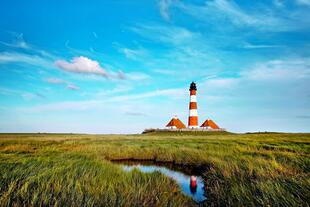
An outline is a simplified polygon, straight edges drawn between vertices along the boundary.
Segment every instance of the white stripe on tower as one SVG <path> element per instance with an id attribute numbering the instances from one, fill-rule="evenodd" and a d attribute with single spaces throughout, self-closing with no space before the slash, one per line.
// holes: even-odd
<path id="1" fill-rule="evenodd" d="M 196 92 L 197 90 L 196 85 L 193 81 L 190 86 L 190 98 L 189 111 L 188 128 L 198 128 L 198 118 L 197 105 Z"/>
<path id="2" fill-rule="evenodd" d="M 190 117 L 198 117 L 198 113 L 196 109 L 190 109 L 189 114 Z"/>
<path id="3" fill-rule="evenodd" d="M 196 95 L 191 95 L 190 98 L 190 102 L 197 102 Z"/>

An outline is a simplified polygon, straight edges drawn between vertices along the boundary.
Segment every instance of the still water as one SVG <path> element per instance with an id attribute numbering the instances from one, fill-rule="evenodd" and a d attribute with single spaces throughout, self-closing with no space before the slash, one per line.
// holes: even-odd
<path id="1" fill-rule="evenodd" d="M 121 164 L 124 170 L 129 171 L 136 169 L 140 170 L 142 172 L 147 173 L 151 173 L 157 171 L 158 171 L 163 174 L 176 181 L 176 182 L 180 187 L 183 193 L 189 196 L 195 201 L 199 203 L 204 201 L 207 199 L 205 195 L 203 178 L 194 173 L 187 170 L 186 172 L 178 170 L 170 165 L 166 165 L 166 166 L 162 164 L 158 165 L 157 166 L 155 162 L 150 163 L 150 162 L 129 161 L 123 162 L 117 162 Z M 193 186 L 193 182 L 190 181 L 197 180 L 195 181 Z"/>

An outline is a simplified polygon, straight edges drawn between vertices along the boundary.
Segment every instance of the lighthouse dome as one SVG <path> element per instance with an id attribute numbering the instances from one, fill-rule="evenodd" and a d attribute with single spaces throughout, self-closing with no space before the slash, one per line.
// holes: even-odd
<path id="1" fill-rule="evenodd" d="M 196 85 L 193 81 L 190 85 L 190 89 L 188 90 L 197 90 Z"/>

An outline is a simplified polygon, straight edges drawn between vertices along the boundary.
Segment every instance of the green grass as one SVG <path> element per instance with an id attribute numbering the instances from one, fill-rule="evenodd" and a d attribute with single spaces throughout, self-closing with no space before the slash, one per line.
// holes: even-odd
<path id="1" fill-rule="evenodd" d="M 127 206 L 190 206 L 195 204 L 191 199 L 182 194 L 176 183 L 159 173 L 145 174 L 138 171 L 127 172 L 109 161 L 116 159 L 143 159 L 172 162 L 179 164 L 202 167 L 209 200 L 205 205 L 216 206 L 220 205 L 241 206 L 309 206 L 310 200 L 310 134 L 260 133 L 249 134 L 213 133 L 198 132 L 194 133 L 182 132 L 156 132 L 143 135 L 86 135 L 64 134 L 0 134 L 0 205 L 5 206 Z"/>

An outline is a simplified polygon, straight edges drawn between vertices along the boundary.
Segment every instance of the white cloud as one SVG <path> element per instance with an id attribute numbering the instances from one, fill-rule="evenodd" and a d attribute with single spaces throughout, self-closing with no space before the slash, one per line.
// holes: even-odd
<path id="1" fill-rule="evenodd" d="M 20 108 L 21 111 L 26 112 L 36 112 L 53 111 L 74 110 L 78 111 L 82 111 L 90 109 L 101 108 L 108 103 L 112 103 L 114 105 L 119 105 L 124 103 L 124 102 L 136 100 L 141 100 L 160 96 L 175 99 L 181 98 L 182 99 L 188 95 L 187 90 L 176 88 L 178 89 L 165 89 L 152 91 L 144 93 L 136 94 L 124 95 L 120 95 L 112 96 L 116 93 L 102 94 L 105 95 L 109 95 L 109 98 L 88 100 L 86 101 L 71 101 L 54 103 L 37 105 L 32 107 Z"/>
<path id="2" fill-rule="evenodd" d="M 259 5 L 259 9 L 252 10 L 251 7 L 244 8 L 232 0 L 209 0 L 211 1 L 206 1 L 204 5 L 199 5 L 178 1 L 174 1 L 172 6 L 176 7 L 185 13 L 216 28 L 220 31 L 233 29 L 230 24 L 226 24 L 229 22 L 234 26 L 241 27 L 250 27 L 265 31 L 289 31 L 309 27 L 309 12 L 304 10 L 298 9 L 293 11 L 288 9 L 271 9 L 270 4 L 265 5 L 257 1 L 252 3 Z M 277 7 L 281 7 L 283 2 L 279 0 L 276 0 L 272 3 Z M 309 0 L 297 0 L 299 4 L 308 5 Z M 221 26 L 225 23 L 225 27 Z"/>
<path id="3" fill-rule="evenodd" d="M 170 20 L 169 8 L 171 3 L 171 0 L 160 0 L 159 3 L 159 8 L 161 16 L 166 20 Z"/>
<path id="4" fill-rule="evenodd" d="M 310 6 L 310 0 L 296 0 L 297 4 L 303 5 Z"/>
<path id="5" fill-rule="evenodd" d="M 131 59 L 135 59 L 135 58 L 138 53 L 137 51 L 127 48 L 123 48 L 120 50 L 124 53 L 127 58 Z"/>
<path id="6" fill-rule="evenodd" d="M 128 111 L 124 113 L 127 115 L 132 116 L 146 116 L 146 114 L 141 112 L 130 111 Z"/>
<path id="7" fill-rule="evenodd" d="M 153 97 L 164 96 L 171 98 L 181 98 L 186 96 L 187 95 L 187 91 L 183 89 L 179 88 L 180 89 L 165 89 L 152 91 L 140 94 L 129 95 L 117 96 L 110 99 L 113 101 L 125 101 L 142 99 L 151 98 Z"/>
<path id="8" fill-rule="evenodd" d="M 118 71 L 117 75 L 118 79 L 125 80 L 127 78 L 125 74 L 126 73 L 121 72 L 123 71 Z"/>
<path id="9" fill-rule="evenodd" d="M 136 72 L 129 72 L 131 73 L 126 73 L 125 75 L 126 79 L 130 80 L 137 81 L 145 80 L 150 78 L 150 76 L 144 73 Z"/>
<path id="10" fill-rule="evenodd" d="M 145 80 L 150 78 L 150 76 L 145 73 L 139 72 L 126 72 L 126 73 L 121 70 L 115 72 L 112 70 L 108 70 L 109 77 L 108 75 L 108 77 L 112 80 L 130 81 L 136 81 Z"/>
<path id="11" fill-rule="evenodd" d="M 274 5 L 277 7 L 283 7 L 284 5 L 284 0 L 273 0 Z"/>
<path id="12" fill-rule="evenodd" d="M 107 78 L 110 77 L 108 72 L 100 66 L 98 62 L 89 58 L 82 56 L 77 57 L 73 58 L 70 62 L 63 60 L 56 56 L 50 53 L 32 46 L 30 46 L 23 40 L 22 35 L 19 35 L 20 41 L 14 44 L 4 43 L 11 47 L 17 47 L 26 49 L 34 54 L 23 53 L 19 52 L 0 52 L 0 64 L 17 63 L 23 63 L 27 64 L 41 67 L 45 69 L 57 67 L 63 70 L 76 73 L 81 73 L 98 75 L 103 76 Z M 111 76 L 111 78 L 122 79 L 122 80 L 127 76 L 122 72 L 118 72 L 117 74 L 112 70 L 108 71 L 115 76 Z M 128 50 L 126 55 L 130 56 L 130 52 L 132 57 L 135 55 L 141 55 L 143 51 L 137 50 L 135 53 L 135 50 Z M 47 82 L 55 84 L 69 84 L 62 81 L 62 80 L 51 79 L 47 80 Z"/>
<path id="13" fill-rule="evenodd" d="M 24 92 L 26 93 L 22 93 L 21 95 L 24 99 L 30 101 L 28 100 L 32 100 L 38 98 L 42 99 L 46 98 L 43 94 L 39 93 L 34 93 Z"/>
<path id="14" fill-rule="evenodd" d="M 258 45 L 247 43 L 243 46 L 245 49 L 258 49 L 271 48 L 275 48 L 284 47 L 281 45 L 274 45 L 260 44 Z"/>
<path id="15" fill-rule="evenodd" d="M 1 53 L 0 54 L 0 64 L 13 63 L 24 63 L 32 65 L 39 66 L 47 68 L 51 67 L 52 65 L 50 60 L 44 57 L 41 57 L 37 55 L 30 55 L 22 53 L 12 52 L 3 52 Z"/>
<path id="16" fill-rule="evenodd" d="M 177 71 L 176 75 L 180 78 L 193 78 L 198 76 L 206 70 L 218 70 L 217 66 L 221 64 L 219 53 L 217 50 L 211 47 L 207 39 L 200 33 L 191 31 L 185 28 L 169 25 L 162 25 L 149 23 L 151 24 L 139 24 L 130 28 L 134 32 L 149 40 L 164 46 L 160 51 L 153 54 L 150 50 L 148 55 L 138 60 L 155 72 L 156 69 L 168 68 L 172 71 Z"/>
<path id="17" fill-rule="evenodd" d="M 295 60 L 274 60 L 263 63 L 259 63 L 254 66 L 254 67 L 244 71 L 241 74 L 242 77 L 247 79 L 254 80 L 294 80 L 299 79 L 306 78 L 310 76 L 310 60 L 308 59 L 297 59 Z"/>
<path id="18" fill-rule="evenodd" d="M 96 32 L 93 32 L 93 35 L 97 40 L 98 36 Z"/>
<path id="19" fill-rule="evenodd" d="M 310 76 L 310 59 L 297 58 L 299 59 L 279 60 L 273 60 L 265 62 L 257 63 L 251 67 L 245 69 L 236 75 L 238 77 L 231 77 L 227 78 L 217 77 L 206 80 L 202 82 L 201 87 L 206 88 L 211 90 L 218 89 L 224 89 L 240 87 L 245 84 L 246 85 L 255 83 L 258 84 L 266 84 L 266 82 L 272 83 L 276 81 L 287 82 L 305 79 L 306 81 Z"/>
<path id="20" fill-rule="evenodd" d="M 204 6 L 200 6 L 178 2 L 175 6 L 182 10 L 184 12 L 192 16 L 204 21 L 212 21 L 220 19 L 228 20 L 232 22 L 233 24 L 238 25 L 246 24 L 247 25 L 268 24 L 270 19 L 261 19 L 252 14 L 253 15 L 248 14 L 239 7 L 234 1 L 220 0 L 215 0 L 213 1 L 207 1 Z"/>
<path id="21" fill-rule="evenodd" d="M 125 55 L 125 57 L 129 59 L 136 60 L 141 59 L 146 53 L 146 51 L 142 49 L 133 49 L 127 48 L 123 47 L 125 48 L 121 48 L 117 49 L 120 50 L 118 51 Z"/>
<path id="22" fill-rule="evenodd" d="M 79 90 L 80 88 L 72 84 L 68 84 L 67 87 L 67 89 L 72 90 Z"/>
<path id="23" fill-rule="evenodd" d="M 133 89 L 133 86 L 131 84 L 129 85 L 123 82 L 122 84 L 116 86 L 115 88 L 106 90 L 102 90 L 102 89 L 97 92 L 98 93 L 92 94 L 95 95 L 98 99 L 98 97 L 107 96 L 123 93 L 127 93 Z"/>
<path id="24" fill-rule="evenodd" d="M 23 37 L 23 33 L 10 32 L 14 37 L 15 38 L 11 43 L 0 41 L 0 43 L 9 47 L 12 47 L 25 49 L 29 49 L 31 48 L 29 44 L 27 43 L 26 42 Z"/>
<path id="25" fill-rule="evenodd" d="M 22 91 L 12 89 L 0 87 L 0 94 L 5 95 L 19 95 L 23 93 Z"/>
<path id="26" fill-rule="evenodd" d="M 63 80 L 58 78 L 50 78 L 46 79 L 47 82 L 53 84 L 66 84 L 66 81 Z"/>
<path id="27" fill-rule="evenodd" d="M 240 80 L 237 78 L 217 78 L 215 79 L 211 79 L 207 81 L 208 85 L 212 87 L 221 88 L 233 87 L 234 86 L 238 84 Z"/>
<path id="28" fill-rule="evenodd" d="M 106 71 L 101 67 L 97 61 L 95 61 L 83 56 L 79 56 L 81 57 L 76 57 L 71 60 L 71 62 L 68 62 L 64 60 L 57 60 L 55 63 L 56 66 L 61 69 L 67 71 L 77 73 L 91 74 L 105 76 L 103 77 L 108 77 L 108 75 Z"/>
<path id="29" fill-rule="evenodd" d="M 15 38 L 11 43 L 5 42 L 0 42 L 1 43 L 9 47 L 15 48 L 19 48 L 23 49 L 28 52 L 4 52 L 0 53 L 0 64 L 15 63 L 23 63 L 27 64 L 41 67 L 46 69 L 47 68 L 52 68 L 53 66 L 53 60 L 57 59 L 58 57 L 44 50 L 40 49 L 35 46 L 28 43 L 24 40 L 23 35 L 22 33 L 10 32 L 9 33 Z"/>
<path id="30" fill-rule="evenodd" d="M 53 68 L 56 66 L 61 69 L 67 71 L 77 73 L 81 73 L 98 75 L 103 76 L 107 78 L 110 77 L 108 73 L 105 69 L 101 67 L 97 61 L 88 58 L 83 56 L 76 57 L 71 60 L 71 63 L 64 60 L 60 60 L 60 58 L 54 55 L 43 50 L 38 49 L 34 47 L 28 47 L 27 45 L 27 49 L 35 54 L 29 54 L 18 52 L 0 52 L 0 64 L 19 63 L 23 63 L 27 64 L 41 67 L 45 69 L 49 68 Z M 121 72 L 116 73 L 111 70 L 108 72 L 116 74 L 111 78 L 121 79 L 121 80 L 125 79 L 126 75 L 125 73 Z M 62 80 L 51 79 L 47 80 L 47 82 L 55 84 L 66 84 Z M 144 75 L 143 79 L 141 74 L 137 74 L 137 78 L 134 77 L 134 74 L 130 75 L 134 80 L 139 79 L 139 80 L 144 79 L 148 75 Z M 130 51 L 128 50 L 128 56 L 131 51 L 132 58 L 134 55 L 142 55 L 142 51 L 138 51 L 134 52 L 134 50 Z"/>
<path id="31" fill-rule="evenodd" d="M 50 78 L 46 79 L 47 82 L 52 84 L 61 85 L 65 85 L 66 87 L 66 89 L 71 90 L 77 90 L 81 89 L 77 86 L 64 80 L 57 78 Z"/>
<path id="32" fill-rule="evenodd" d="M 19 90 L 12 89 L 0 87 L 0 93 L 1 95 L 10 96 L 17 96 L 23 98 L 23 99 L 28 101 L 34 99 L 38 98 L 42 99 L 46 98 L 45 95 L 42 94 L 38 92 L 31 92 Z"/>
<path id="33" fill-rule="evenodd" d="M 159 42 L 168 43 L 174 45 L 180 45 L 180 44 L 184 45 L 188 43 L 190 43 L 194 40 L 198 39 L 201 35 L 198 33 L 192 32 L 186 28 L 174 26 L 165 26 L 157 24 L 140 24 L 130 28 L 133 32 L 135 32 L 143 37 Z"/>
<path id="34" fill-rule="evenodd" d="M 100 106 L 100 104 L 103 104 L 103 102 L 99 102 L 95 100 L 91 100 L 87 101 L 70 101 L 54 103 L 46 104 L 41 104 L 37 105 L 34 107 L 23 107 L 19 109 L 23 112 L 28 112 L 33 113 L 37 112 L 54 111 L 65 111 L 69 110 L 73 111 L 78 110 L 76 111 L 81 111 L 91 109 Z"/>
<path id="35" fill-rule="evenodd" d="M 154 69 L 153 72 L 158 73 L 164 75 L 172 75 L 177 73 L 177 72 L 172 70 L 158 69 Z"/>
<path id="36" fill-rule="evenodd" d="M 255 24 L 259 23 L 258 19 L 254 18 L 254 17 L 249 15 L 240 9 L 239 6 L 232 1 L 220 0 L 216 0 L 214 1 L 206 2 L 206 5 L 210 7 L 213 7 L 222 12 L 223 12 L 224 15 L 231 19 L 232 22 L 238 24 L 242 23 L 249 24 Z"/>
<path id="37" fill-rule="evenodd" d="M 10 42 L 6 42 L 0 41 L 0 43 L 9 47 L 14 48 L 20 48 L 29 51 L 35 55 L 30 55 L 23 53 L 10 53 L 13 54 L 18 54 L 31 57 L 39 57 L 47 61 L 52 61 L 53 59 L 57 59 L 58 57 L 52 54 L 33 45 L 25 41 L 23 37 L 23 33 L 11 32 L 7 32 L 10 33 L 12 37 L 13 35 L 13 40 Z M 14 61 L 17 62 L 22 62 L 20 61 Z"/>

